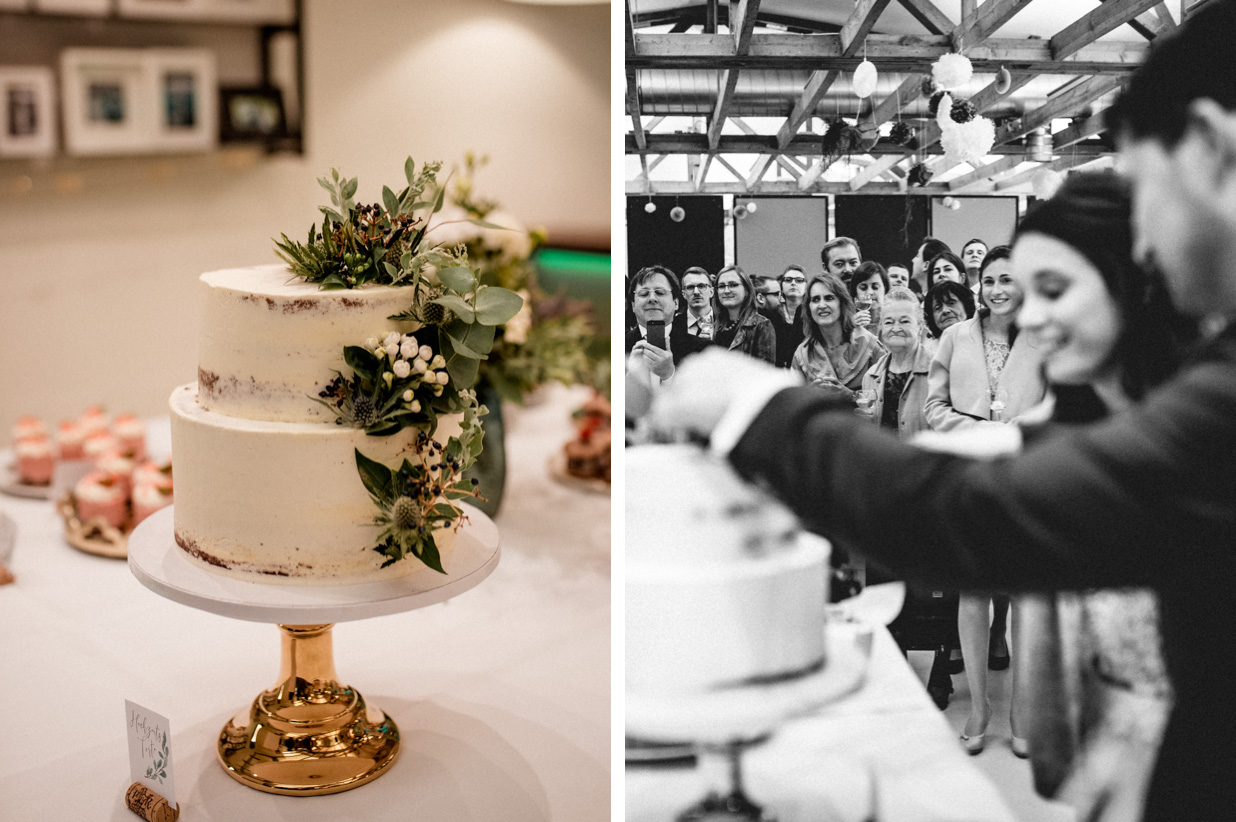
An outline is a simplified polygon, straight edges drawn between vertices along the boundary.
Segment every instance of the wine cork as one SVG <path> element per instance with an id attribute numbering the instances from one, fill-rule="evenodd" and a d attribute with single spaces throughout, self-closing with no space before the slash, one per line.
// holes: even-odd
<path id="1" fill-rule="evenodd" d="M 126 791 L 125 800 L 128 808 L 136 814 L 149 822 L 175 822 L 179 814 L 178 806 L 174 808 L 168 805 L 167 800 L 138 782 L 133 782 Z"/>

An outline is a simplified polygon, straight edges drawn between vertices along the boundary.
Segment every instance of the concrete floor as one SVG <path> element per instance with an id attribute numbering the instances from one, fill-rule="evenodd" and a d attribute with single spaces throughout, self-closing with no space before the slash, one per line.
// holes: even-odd
<path id="1" fill-rule="evenodd" d="M 971 759 L 997 786 L 1019 822 L 1075 822 L 1075 815 L 1070 807 L 1061 803 L 1047 801 L 1038 796 L 1033 789 L 1029 762 L 1015 757 L 1010 750 L 1010 672 L 1006 671 L 989 671 L 988 684 L 992 715 L 987 731 L 987 742 L 984 751 Z M 959 736 L 970 710 L 970 693 L 964 672 L 952 677 L 954 692 L 944 715 Z M 912 651 L 908 655 L 911 666 L 925 684 L 931 666 L 933 653 Z"/>

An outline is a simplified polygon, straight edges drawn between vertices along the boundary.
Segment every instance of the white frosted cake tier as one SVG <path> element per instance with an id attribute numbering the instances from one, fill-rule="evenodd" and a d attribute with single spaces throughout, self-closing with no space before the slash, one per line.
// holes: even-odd
<path id="1" fill-rule="evenodd" d="M 385 558 L 374 550 L 381 529 L 372 522 L 379 511 L 359 478 L 354 450 L 394 468 L 406 457 L 416 463 L 412 445 L 418 431 L 409 428 L 391 437 L 369 437 L 363 430 L 327 423 L 285 423 L 235 418 L 205 410 L 199 404 L 196 384 L 175 388 L 170 400 L 176 483 L 175 541 L 193 560 L 218 573 L 266 582 L 305 585 L 338 585 L 372 581 L 418 573 L 435 573 L 414 557 L 407 557 L 382 570 Z M 443 417 L 434 438 L 442 442 L 459 432 L 459 417 Z M 439 530 L 435 538 L 444 557 L 453 546 L 453 532 Z"/>
<path id="2" fill-rule="evenodd" d="M 296 280 L 284 264 L 214 271 L 201 275 L 203 312 L 199 352 L 199 401 L 205 409 L 232 416 L 253 419 L 294 422 L 333 421 L 333 414 L 314 400 L 339 371 L 350 375 L 343 358 L 343 349 L 396 330 L 402 333 L 414 332 L 418 324 L 396 322 L 386 318 L 404 311 L 412 304 L 413 287 L 368 286 L 359 288 L 321 291 L 317 285 Z"/>
<path id="3" fill-rule="evenodd" d="M 810 675 L 825 665 L 824 631 L 829 545 L 822 538 L 803 532 L 786 508 L 756 487 L 742 482 L 728 466 L 693 445 L 656 445 L 629 449 L 626 456 L 627 504 L 626 617 L 628 691 L 647 694 L 701 692 L 753 686 Z"/>

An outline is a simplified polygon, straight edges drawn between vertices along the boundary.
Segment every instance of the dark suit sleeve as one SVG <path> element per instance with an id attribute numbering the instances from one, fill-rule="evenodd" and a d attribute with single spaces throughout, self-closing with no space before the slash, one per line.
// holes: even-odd
<path id="1" fill-rule="evenodd" d="M 755 341 L 751 355 L 775 365 L 776 357 L 776 333 L 770 320 L 766 317 L 761 317 L 762 321 L 755 329 Z"/>
<path id="2" fill-rule="evenodd" d="M 816 531 L 906 576 L 963 588 L 1036 589 L 1162 584 L 1168 576 L 1185 585 L 1236 564 L 1236 369 L 1230 360 L 1198 364 L 1148 397 L 1137 409 L 1083 428 L 1056 427 L 1017 457 L 986 462 L 918 450 L 857 419 L 846 404 L 831 403 L 812 390 L 790 389 L 775 395 L 729 456 L 740 474 L 766 482 Z"/>

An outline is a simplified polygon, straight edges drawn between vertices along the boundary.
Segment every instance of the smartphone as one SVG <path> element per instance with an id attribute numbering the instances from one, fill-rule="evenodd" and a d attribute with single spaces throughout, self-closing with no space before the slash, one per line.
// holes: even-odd
<path id="1" fill-rule="evenodd" d="M 656 347 L 663 350 L 667 348 L 665 334 L 665 325 L 664 321 L 658 320 L 653 320 L 648 322 L 646 326 L 647 334 L 647 342 Z"/>

